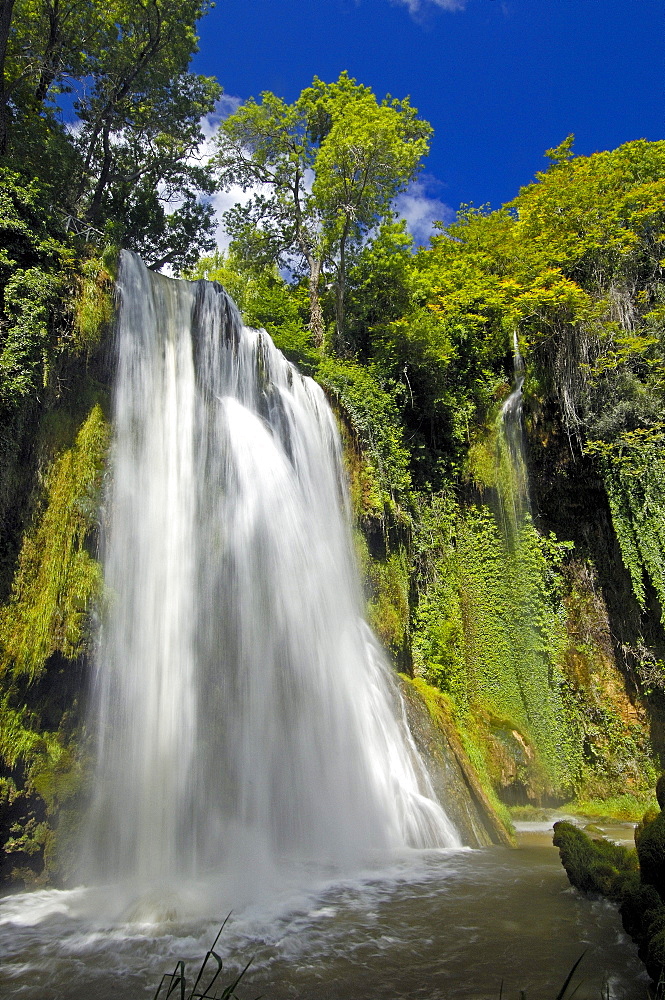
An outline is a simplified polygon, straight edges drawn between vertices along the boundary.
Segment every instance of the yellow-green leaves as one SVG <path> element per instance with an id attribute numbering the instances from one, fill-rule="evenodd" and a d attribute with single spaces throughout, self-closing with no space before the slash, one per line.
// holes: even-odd
<path id="1" fill-rule="evenodd" d="M 10 602 L 0 613 L 0 662 L 2 669 L 34 679 L 42 672 L 49 656 L 58 651 L 71 660 L 83 652 L 87 637 L 85 624 L 93 599 L 98 595 L 101 584 L 101 569 L 86 547 L 86 540 L 95 522 L 102 469 L 108 443 L 109 429 L 99 406 L 95 406 L 81 428 L 74 444 L 57 459 L 47 476 L 45 487 L 45 507 L 34 528 L 25 537 Z"/>
<path id="2" fill-rule="evenodd" d="M 377 100 L 372 91 L 343 73 L 336 82 L 327 84 L 316 77 L 291 106 L 269 92 L 262 94 L 261 102 L 249 101 L 219 127 L 217 163 L 222 186 L 261 187 L 245 205 L 236 205 L 226 216 L 226 224 L 233 237 L 233 248 L 241 257 L 256 265 L 279 265 L 309 276 L 310 324 L 317 345 L 324 340 L 324 326 L 320 300 L 323 284 L 333 289 L 337 348 L 345 347 L 346 284 L 351 255 L 358 252 L 370 232 L 391 217 L 391 202 L 413 177 L 427 151 L 431 128 L 405 100 Z"/>

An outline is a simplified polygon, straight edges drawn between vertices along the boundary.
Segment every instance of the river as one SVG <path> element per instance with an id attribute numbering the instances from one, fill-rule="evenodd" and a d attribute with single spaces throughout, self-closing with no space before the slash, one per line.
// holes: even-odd
<path id="1" fill-rule="evenodd" d="M 403 852 L 392 861 L 340 879 L 334 872 L 292 871 L 266 886 L 263 901 L 241 906 L 243 873 L 234 882 L 216 883 L 213 876 L 176 899 L 165 896 L 134 911 L 134 922 L 95 915 L 96 908 L 108 912 L 109 900 L 100 889 L 40 890 L 7 896 L 0 901 L 0 949 L 5 957 L 0 975 L 0 994 L 4 1000 L 134 1000 L 152 997 L 162 975 L 183 958 L 191 978 L 229 908 L 235 906 L 217 947 L 230 974 L 252 958 L 252 966 L 237 991 L 242 1000 L 263 996 L 268 1000 L 391 1000 L 518 999 L 523 989 L 528 1000 L 555 997 L 575 959 L 586 953 L 573 979 L 577 999 L 644 1000 L 649 980 L 612 904 L 583 897 L 569 886 L 546 824 L 520 824 L 517 850 L 502 848 Z M 630 828 L 609 831 L 629 841 Z M 194 916 L 198 908 L 209 917 Z"/>

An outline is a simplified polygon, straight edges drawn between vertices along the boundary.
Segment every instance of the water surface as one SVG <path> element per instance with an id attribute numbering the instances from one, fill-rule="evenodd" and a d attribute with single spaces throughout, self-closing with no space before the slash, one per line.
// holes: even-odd
<path id="1" fill-rule="evenodd" d="M 623 932 L 617 910 L 605 901 L 586 898 L 570 887 L 544 825 L 524 824 L 519 849 L 491 848 L 474 851 L 417 851 L 405 853 L 390 865 L 340 879 L 331 872 L 284 872 L 282 884 L 267 886 L 264 900 L 234 909 L 218 947 L 230 971 L 239 968 L 253 955 L 253 963 L 239 996 L 310 1000 L 452 1000 L 457 997 L 490 1000 L 519 997 L 520 989 L 530 998 L 555 997 L 575 959 L 586 952 L 575 978 L 577 1000 L 597 1000 L 605 989 L 614 1000 L 644 1000 L 649 982 L 632 944 Z M 133 1000 L 152 996 L 163 971 L 172 971 L 177 959 L 184 958 L 190 975 L 212 940 L 231 900 L 228 894 L 241 893 L 242 874 L 235 884 L 192 885 L 187 893 L 145 901 L 144 918 L 175 918 L 144 924 L 95 917 L 94 906 L 110 906 L 99 890 L 40 891 L 7 897 L 0 902 L 0 949 L 6 957 L 0 976 L 0 995 L 8 1000 Z M 193 917 L 197 906 L 207 907 L 207 919 Z"/>

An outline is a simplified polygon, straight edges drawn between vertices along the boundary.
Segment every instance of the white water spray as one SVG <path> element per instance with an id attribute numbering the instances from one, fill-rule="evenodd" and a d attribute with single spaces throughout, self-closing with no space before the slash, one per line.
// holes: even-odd
<path id="1" fill-rule="evenodd" d="M 528 473 L 522 416 L 523 406 L 523 387 L 525 375 L 525 366 L 520 351 L 516 331 L 513 335 L 514 388 L 501 407 L 498 419 L 498 429 L 497 480 L 502 524 L 505 536 L 510 544 L 514 544 L 524 517 L 531 514 Z"/>
<path id="2" fill-rule="evenodd" d="M 134 255 L 122 254 L 114 441 L 105 531 L 106 606 L 97 664 L 94 725 L 100 742 L 89 839 L 96 878 L 128 878 L 141 887 L 164 882 L 181 883 L 204 872 L 228 868 L 249 855 L 273 866 L 286 858 L 359 864 L 372 852 L 404 847 L 458 846 L 457 835 L 434 797 L 423 765 L 402 720 L 401 701 L 380 648 L 362 618 L 360 590 L 350 542 L 338 431 L 322 390 L 285 360 L 265 333 L 243 328 L 234 305 L 218 285 L 177 281 L 150 273 Z"/>

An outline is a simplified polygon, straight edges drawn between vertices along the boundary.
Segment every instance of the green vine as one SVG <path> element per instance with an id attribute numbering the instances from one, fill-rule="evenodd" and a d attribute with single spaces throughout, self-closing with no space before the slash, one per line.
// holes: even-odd
<path id="1" fill-rule="evenodd" d="M 615 530 L 624 564 L 629 572 L 635 597 L 643 610 L 646 602 L 645 576 L 649 579 L 655 590 L 661 605 L 661 620 L 665 623 L 665 425 L 659 422 L 651 427 L 625 432 L 612 442 L 594 441 L 588 443 L 586 451 L 596 457 L 603 476 Z"/>

